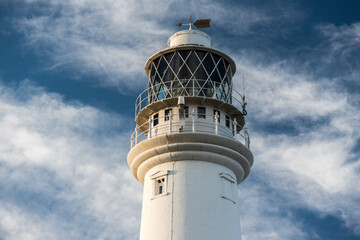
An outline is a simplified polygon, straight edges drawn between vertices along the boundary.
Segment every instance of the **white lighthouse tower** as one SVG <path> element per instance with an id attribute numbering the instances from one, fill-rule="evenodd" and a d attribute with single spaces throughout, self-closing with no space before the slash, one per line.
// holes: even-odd
<path id="1" fill-rule="evenodd" d="M 254 158 L 249 148 L 249 139 L 245 127 L 245 103 L 242 96 L 233 89 L 232 78 L 236 70 L 235 62 L 227 55 L 213 48 L 211 39 L 207 33 L 191 29 L 190 21 L 190 29 L 177 32 L 169 38 L 167 48 L 156 53 L 148 59 L 145 65 L 145 71 L 149 79 L 148 88 L 141 93 L 136 101 L 135 114 L 136 129 L 131 138 L 131 150 L 128 155 L 127 161 L 135 178 L 144 185 L 140 240 L 240 240 L 241 236 L 237 186 L 248 176 Z M 197 23 L 206 23 L 205 19 Z"/>

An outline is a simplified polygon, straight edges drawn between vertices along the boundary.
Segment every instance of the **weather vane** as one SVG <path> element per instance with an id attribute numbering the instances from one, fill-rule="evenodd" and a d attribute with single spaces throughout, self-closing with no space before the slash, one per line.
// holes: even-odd
<path id="1" fill-rule="evenodd" d="M 189 30 L 193 29 L 192 28 L 191 26 L 193 25 L 198 28 L 210 28 L 210 23 L 211 19 L 199 19 L 194 23 L 192 25 L 191 17 L 190 15 L 190 23 L 186 24 L 180 23 L 179 22 L 176 26 L 180 27 L 184 25 L 189 25 Z"/>

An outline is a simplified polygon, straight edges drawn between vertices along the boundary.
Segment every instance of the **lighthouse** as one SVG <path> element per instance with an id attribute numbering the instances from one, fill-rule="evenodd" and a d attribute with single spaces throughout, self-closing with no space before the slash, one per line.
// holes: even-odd
<path id="1" fill-rule="evenodd" d="M 209 26 L 210 19 L 188 24 L 190 29 L 177 32 L 170 37 L 167 42 L 168 47 L 152 55 L 145 64 L 145 72 L 149 79 L 147 87 L 138 97 L 135 104 L 135 116 L 136 128 L 131 137 L 131 149 L 126 159 L 134 177 L 144 185 L 140 235 L 140 240 L 241 240 L 238 192 L 237 186 L 248 176 L 253 162 L 253 156 L 250 150 L 248 132 L 245 126 L 245 98 L 233 89 L 232 78 L 236 71 L 236 65 L 228 55 L 212 47 L 212 41 L 209 35 L 202 31 L 191 29 L 192 24 L 200 28 Z"/>

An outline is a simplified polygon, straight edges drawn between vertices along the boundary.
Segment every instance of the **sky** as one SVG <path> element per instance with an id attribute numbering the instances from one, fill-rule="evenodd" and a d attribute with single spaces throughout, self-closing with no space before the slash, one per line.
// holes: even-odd
<path id="1" fill-rule="evenodd" d="M 146 88 L 147 80 L 144 70 L 145 61 L 154 53 L 167 47 L 166 40 L 180 28 L 175 27 L 178 22 L 186 23 L 190 15 L 194 19 L 211 17 L 212 28 L 203 30 L 212 37 L 215 48 L 224 52 L 234 59 L 238 70 L 233 79 L 234 88 L 242 92 L 242 79 L 244 75 L 248 114 L 246 119 L 255 161 L 249 177 L 238 186 L 243 240 L 356 240 L 360 239 L 360 94 L 360 0 L 335 1 L 229 0 L 222 1 L 204 0 L 195 1 L 151 0 L 126 1 L 121 0 L 0 0 L 0 240 L 83 239 L 138 239 L 141 215 L 142 185 L 134 179 L 125 159 L 130 148 L 130 136 L 134 128 L 134 105 L 136 97 Z"/>

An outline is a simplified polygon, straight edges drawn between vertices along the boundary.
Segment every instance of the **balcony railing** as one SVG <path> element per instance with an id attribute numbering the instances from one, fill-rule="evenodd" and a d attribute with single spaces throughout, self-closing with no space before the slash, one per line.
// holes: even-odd
<path id="1" fill-rule="evenodd" d="M 205 133 L 217 135 L 233 139 L 244 144 L 248 148 L 250 148 L 250 139 L 247 128 L 242 128 L 242 125 L 237 124 L 236 119 L 234 119 L 219 117 L 218 114 L 214 115 L 202 115 L 200 119 L 196 112 L 188 113 L 188 118 L 184 115 L 174 114 L 170 111 L 169 115 L 165 116 L 167 120 L 154 126 L 154 121 L 159 122 L 158 119 L 149 118 L 148 122 L 142 124 L 145 125 L 147 130 L 143 132 L 139 130 L 143 126 L 136 126 L 135 130 L 131 136 L 131 148 L 132 148 L 144 140 L 153 138 L 159 136 L 165 135 L 169 133 Z"/>
<path id="2" fill-rule="evenodd" d="M 176 98 L 180 96 L 191 97 L 200 97 L 205 98 L 216 99 L 242 108 L 243 114 L 246 115 L 243 108 L 245 105 L 243 98 L 240 93 L 230 87 L 226 89 L 221 85 L 217 83 L 210 80 L 183 80 L 187 82 L 185 82 L 179 86 L 179 81 L 175 82 L 171 82 L 171 81 L 160 84 L 154 85 L 146 89 L 140 94 L 136 100 L 135 107 L 135 118 L 140 111 L 150 104 L 155 102 L 160 101 L 165 99 Z"/>

